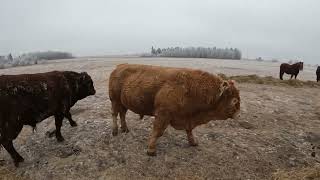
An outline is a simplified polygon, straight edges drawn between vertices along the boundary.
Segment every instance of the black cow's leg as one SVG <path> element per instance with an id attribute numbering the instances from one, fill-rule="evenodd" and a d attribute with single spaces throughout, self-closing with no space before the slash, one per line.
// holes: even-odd
<path id="1" fill-rule="evenodd" d="M 77 124 L 72 118 L 72 116 L 69 110 L 65 115 L 65 116 L 69 121 L 70 125 L 73 127 L 77 126 Z"/>
<path id="2" fill-rule="evenodd" d="M 8 152 L 14 161 L 14 164 L 17 168 L 19 165 L 19 163 L 24 161 L 23 157 L 21 157 L 17 151 L 15 149 L 13 145 L 12 141 L 8 140 L 3 140 L 2 143 L 3 146 Z"/>
<path id="3" fill-rule="evenodd" d="M 292 79 L 294 75 L 292 74 L 290 79 Z"/>
<path id="4" fill-rule="evenodd" d="M 62 123 L 64 116 L 63 114 L 57 114 L 56 116 L 55 114 L 55 118 L 56 132 L 55 130 L 56 137 L 58 142 L 60 142 L 64 141 L 64 139 L 61 134 L 61 129 Z"/>
<path id="5" fill-rule="evenodd" d="M 279 76 L 280 74 L 280 80 L 284 80 L 283 79 L 284 72 L 282 71 L 281 70 Z"/>

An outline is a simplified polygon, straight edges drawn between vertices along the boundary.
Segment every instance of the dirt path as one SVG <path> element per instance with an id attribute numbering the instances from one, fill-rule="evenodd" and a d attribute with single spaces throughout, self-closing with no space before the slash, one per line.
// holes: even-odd
<path id="1" fill-rule="evenodd" d="M 0 70 L 0 74 L 14 74 L 43 72 L 53 70 L 63 70 L 86 71 L 92 76 L 97 91 L 96 95 L 83 100 L 77 103 L 72 110 L 73 117 L 78 123 L 78 127 L 73 128 L 65 121 L 62 129 L 62 133 L 66 141 L 62 143 L 57 143 L 56 139 L 47 137 L 46 132 L 54 129 L 54 122 L 51 117 L 38 125 L 38 131 L 33 133 L 31 127 L 25 127 L 15 142 L 15 146 L 18 152 L 26 159 L 17 170 L 13 165 L 12 161 L 6 151 L 0 150 L 0 176 L 10 178 L 43 179 L 135 179 L 147 178 L 164 179 L 271 179 L 273 173 L 279 169 L 284 170 L 306 167 L 312 167 L 320 163 L 320 152 L 315 157 L 311 157 L 312 149 L 311 143 L 316 144 L 320 139 L 320 94 L 318 88 L 298 88 L 252 84 L 238 84 L 242 98 L 240 120 L 213 121 L 196 129 L 195 134 L 199 143 L 199 147 L 189 147 L 184 132 L 169 128 L 158 142 L 158 156 L 149 158 L 146 154 L 147 139 L 151 130 L 152 118 L 146 117 L 140 121 L 138 115 L 129 112 L 127 117 L 130 133 L 112 137 L 111 132 L 111 125 L 110 102 L 107 95 L 108 76 L 116 64 L 126 62 L 198 68 L 217 73 L 222 72 L 229 75 L 238 75 L 239 71 L 232 68 L 230 64 L 226 67 L 220 68 L 216 66 L 217 62 L 209 64 L 215 60 L 206 60 L 200 63 L 191 59 L 129 59 L 114 59 L 83 61 L 58 61 L 48 64 Z M 307 79 L 313 75 L 310 69 L 310 74 L 301 75 Z M 244 74 L 250 74 L 252 67 Z M 277 74 L 273 70 L 269 74 Z M 267 64 L 263 69 L 268 69 Z"/>

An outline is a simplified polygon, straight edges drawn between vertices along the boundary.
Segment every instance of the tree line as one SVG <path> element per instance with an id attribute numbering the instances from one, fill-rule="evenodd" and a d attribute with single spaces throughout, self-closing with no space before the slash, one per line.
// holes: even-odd
<path id="1" fill-rule="evenodd" d="M 207 47 L 209 48 L 203 47 L 190 47 L 184 48 L 180 47 L 160 48 L 155 49 L 157 48 L 152 47 L 151 49 L 151 53 L 153 56 L 168 57 L 173 57 L 194 58 L 204 58 L 225 59 L 233 59 L 237 60 L 241 59 L 242 55 L 241 51 L 239 49 L 235 48 L 220 48 L 212 47 L 214 48 Z"/>
<path id="2" fill-rule="evenodd" d="M 5 56 L 0 56 L 0 69 L 5 68 L 19 66 L 35 64 L 37 64 L 42 61 L 45 60 L 64 59 L 69 59 L 73 58 L 73 55 L 72 54 L 67 52 L 51 51 L 46 51 L 48 52 L 38 52 L 26 53 L 16 57 L 13 57 L 11 53 L 9 55 Z"/>

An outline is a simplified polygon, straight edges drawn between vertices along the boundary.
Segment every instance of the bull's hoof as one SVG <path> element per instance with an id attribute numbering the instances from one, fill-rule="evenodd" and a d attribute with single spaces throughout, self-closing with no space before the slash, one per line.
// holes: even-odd
<path id="1" fill-rule="evenodd" d="M 156 156 L 156 151 L 154 150 L 148 150 L 147 153 L 148 156 Z"/>
<path id="2" fill-rule="evenodd" d="M 46 134 L 49 138 L 51 138 L 55 136 L 56 132 L 56 130 L 52 130 L 54 131 L 49 132 L 51 131 L 47 131 Z"/>
<path id="3" fill-rule="evenodd" d="M 189 145 L 192 146 L 198 146 L 198 143 L 196 142 L 189 142 Z"/>
<path id="4" fill-rule="evenodd" d="M 118 134 L 118 130 L 113 130 L 112 133 L 113 136 L 117 136 Z"/>
<path id="5" fill-rule="evenodd" d="M 124 133 L 129 133 L 129 129 L 127 127 L 123 128 L 121 126 L 121 132 Z"/>
<path id="6" fill-rule="evenodd" d="M 24 162 L 24 159 L 22 157 L 18 157 L 18 158 L 14 160 L 14 163 L 15 167 L 19 167 L 19 163 L 22 162 Z"/>
<path id="7" fill-rule="evenodd" d="M 73 122 L 70 122 L 70 124 L 73 128 L 74 127 L 78 126 L 76 122 L 75 121 L 71 121 Z"/>
<path id="8" fill-rule="evenodd" d="M 56 137 L 58 142 L 63 142 L 64 140 L 65 139 L 61 136 L 57 136 L 59 137 Z"/>

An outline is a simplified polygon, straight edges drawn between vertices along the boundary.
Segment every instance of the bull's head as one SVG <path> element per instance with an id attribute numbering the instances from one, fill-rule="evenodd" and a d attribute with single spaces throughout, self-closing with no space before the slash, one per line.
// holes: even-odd
<path id="1" fill-rule="evenodd" d="M 304 64 L 301 60 L 301 62 L 299 62 L 299 70 L 301 70 L 302 72 Z"/>
<path id="2" fill-rule="evenodd" d="M 226 119 L 230 118 L 237 119 L 240 113 L 240 95 L 239 91 L 235 86 L 235 82 L 232 80 L 229 81 L 224 81 L 220 86 L 220 98 L 219 96 L 218 101 L 216 104 L 216 113 L 215 113 L 218 119 Z"/>
<path id="3" fill-rule="evenodd" d="M 92 79 L 91 78 L 86 72 L 82 72 L 81 74 L 80 72 L 78 83 L 79 90 L 78 91 L 78 98 L 81 99 L 82 99 L 88 96 L 93 95 L 96 93 L 93 83 Z"/>

